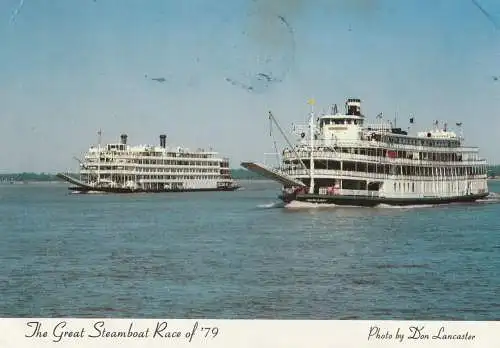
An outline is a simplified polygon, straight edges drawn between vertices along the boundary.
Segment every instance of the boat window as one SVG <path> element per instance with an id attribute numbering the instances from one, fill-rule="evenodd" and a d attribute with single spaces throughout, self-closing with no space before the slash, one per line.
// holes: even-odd
<path id="1" fill-rule="evenodd" d="M 328 125 L 331 124 L 331 120 L 329 119 L 324 119 L 320 121 L 322 122 L 321 123 L 320 126 L 323 127 L 324 125 Z"/>

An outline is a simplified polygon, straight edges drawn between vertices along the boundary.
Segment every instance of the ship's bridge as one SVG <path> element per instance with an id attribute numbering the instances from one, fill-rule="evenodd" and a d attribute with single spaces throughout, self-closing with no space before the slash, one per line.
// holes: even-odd
<path id="1" fill-rule="evenodd" d="M 361 113 L 360 105 L 361 101 L 358 99 L 349 99 L 346 103 L 346 110 L 345 114 L 338 114 L 336 104 L 333 108 L 333 113 L 328 115 L 321 116 L 318 121 L 320 130 L 321 138 L 324 140 L 330 140 L 334 141 L 339 140 L 355 140 L 360 139 L 364 120 L 364 117 Z"/>

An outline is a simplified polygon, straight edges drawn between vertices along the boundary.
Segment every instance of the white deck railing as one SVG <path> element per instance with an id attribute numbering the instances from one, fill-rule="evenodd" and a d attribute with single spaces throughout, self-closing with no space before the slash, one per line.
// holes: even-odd
<path id="1" fill-rule="evenodd" d="M 344 161 L 348 160 L 355 161 L 360 161 L 372 163 L 389 164 L 414 165 L 445 166 L 462 166 L 487 164 L 485 158 L 479 158 L 475 160 L 468 160 L 451 162 L 414 159 L 392 158 L 380 156 L 370 156 L 357 154 L 338 152 L 328 152 L 314 151 L 313 154 L 314 159 L 320 160 L 325 159 L 332 159 L 340 161 Z M 297 160 L 295 153 L 285 153 L 282 160 Z M 296 153 L 303 159 L 309 159 L 309 152 L 302 151 Z"/>
<path id="2" fill-rule="evenodd" d="M 354 171 L 334 170 L 314 169 L 314 177 L 337 178 L 344 178 L 351 179 L 349 178 L 370 179 L 378 180 L 391 179 L 401 179 L 403 176 L 405 180 L 432 180 L 436 181 L 439 176 L 436 175 L 432 176 L 425 176 L 409 175 L 393 174 L 373 173 Z M 487 174 L 478 174 L 472 175 L 448 175 L 444 178 L 448 180 L 452 178 L 458 180 L 464 180 L 473 177 L 479 179 L 487 177 Z M 289 170 L 284 172 L 293 177 L 302 177 L 309 176 L 309 170 L 301 169 L 294 170 Z"/>
<path id="3" fill-rule="evenodd" d="M 376 191 L 361 190 L 341 189 L 337 189 L 333 192 L 332 193 L 328 193 L 328 188 L 326 187 L 320 187 L 319 190 L 319 194 L 322 195 L 329 195 L 333 196 L 337 195 L 358 196 L 378 197 L 380 192 Z"/>
<path id="4" fill-rule="evenodd" d="M 393 144 L 395 143 L 389 144 L 384 142 L 363 140 L 327 140 L 319 139 L 314 141 L 314 145 L 320 147 L 354 148 L 387 148 L 391 150 L 411 151 L 438 152 L 445 152 L 476 153 L 479 151 L 478 147 L 436 147 L 413 145 Z M 308 147 L 308 144 L 304 144 L 303 147 Z"/>

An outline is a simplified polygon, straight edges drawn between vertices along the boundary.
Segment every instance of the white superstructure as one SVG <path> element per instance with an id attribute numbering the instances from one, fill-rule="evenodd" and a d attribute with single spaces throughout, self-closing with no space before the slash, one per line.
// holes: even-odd
<path id="1" fill-rule="evenodd" d="M 101 145 L 91 146 L 80 162 L 80 181 L 92 187 L 146 191 L 224 190 L 234 188 L 234 184 L 229 167 L 229 159 L 221 157 L 217 152 L 200 149 L 194 151 L 180 147 L 169 147 L 166 143 L 166 135 L 160 135 L 160 146 L 150 145 L 138 145 L 134 146 L 127 144 L 127 135 L 122 133 L 120 142 Z"/>
<path id="2" fill-rule="evenodd" d="M 346 112 L 324 115 L 320 117 L 312 124 L 314 141 L 312 156 L 310 142 L 304 135 L 295 149 L 306 167 L 302 167 L 293 151 L 289 147 L 283 151 L 283 172 L 304 182 L 311 192 L 318 193 L 326 192 L 328 188 L 337 186 L 339 195 L 343 193 L 377 195 L 385 197 L 442 197 L 481 193 L 487 192 L 487 161 L 479 156 L 477 147 L 462 147 L 462 138 L 445 128 L 439 128 L 437 121 L 434 128 L 412 136 L 388 123 L 381 122 L 371 125 L 365 125 L 365 119 L 361 112 L 360 99 L 349 99 L 346 104 Z M 313 183 L 309 178 L 309 168 L 313 168 Z"/>
<path id="3" fill-rule="evenodd" d="M 454 201 L 471 201 L 488 194 L 487 177 L 487 161 L 479 156 L 478 148 L 463 146 L 463 137 L 447 129 L 446 123 L 441 129 L 437 120 L 431 129 L 411 135 L 411 126 L 406 132 L 389 122 L 384 122 L 380 113 L 375 124 L 366 124 L 364 116 L 361 112 L 361 99 L 348 99 L 343 113 L 339 112 L 335 104 L 329 113 L 318 117 L 311 111 L 308 125 L 294 127 L 294 133 L 299 137 L 295 142 L 287 140 L 289 146 L 283 150 L 280 167 L 272 170 L 262 165 L 249 162 L 241 163 L 244 167 L 267 176 L 282 183 L 284 187 L 283 199 L 288 201 L 297 200 L 312 202 L 371 205 L 376 203 L 407 204 L 426 202 L 444 203 Z M 410 126 L 414 120 L 410 117 Z"/>

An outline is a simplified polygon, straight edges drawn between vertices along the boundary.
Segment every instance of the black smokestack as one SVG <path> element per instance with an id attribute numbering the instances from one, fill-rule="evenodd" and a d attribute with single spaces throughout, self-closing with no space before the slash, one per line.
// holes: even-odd
<path id="1" fill-rule="evenodd" d="M 160 134 L 160 147 L 165 148 L 166 148 L 166 135 L 162 134 L 161 136 Z"/>
<path id="2" fill-rule="evenodd" d="M 121 144 L 126 145 L 127 143 L 127 136 L 126 134 L 122 134 L 121 137 Z"/>

